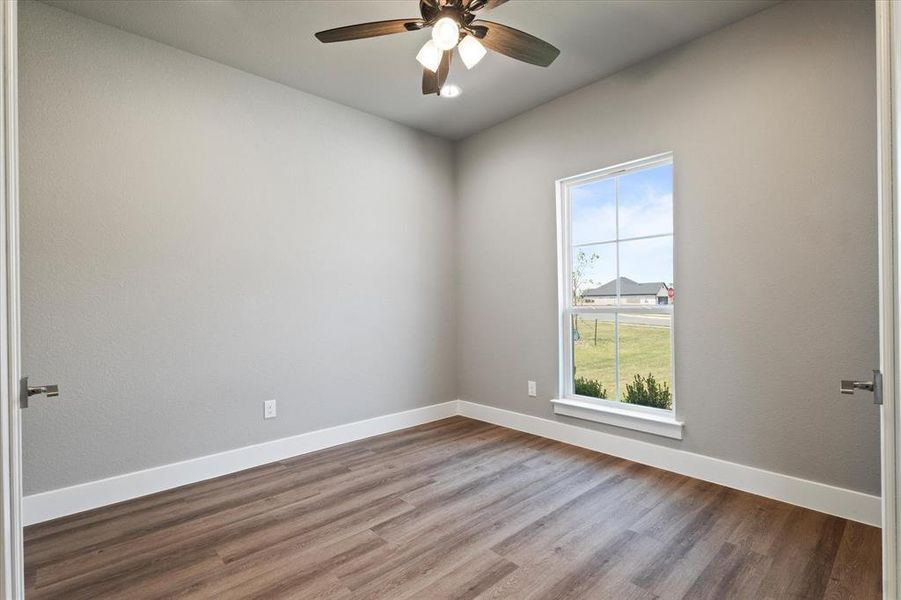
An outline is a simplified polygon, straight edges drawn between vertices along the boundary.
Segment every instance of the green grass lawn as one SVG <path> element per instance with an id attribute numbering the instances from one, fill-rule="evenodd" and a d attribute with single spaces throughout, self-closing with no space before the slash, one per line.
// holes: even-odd
<path id="1" fill-rule="evenodd" d="M 659 383 L 667 382 L 672 390 L 672 381 L 670 329 L 667 320 L 663 320 L 664 326 L 620 323 L 620 363 L 621 393 L 625 393 L 625 384 L 631 383 L 635 374 L 646 375 L 651 372 Z M 588 320 L 583 316 L 578 319 L 579 338 L 574 344 L 574 360 L 577 376 L 598 380 L 608 390 L 608 399 L 615 399 L 615 355 L 614 326 L 612 322 L 592 319 Z"/>

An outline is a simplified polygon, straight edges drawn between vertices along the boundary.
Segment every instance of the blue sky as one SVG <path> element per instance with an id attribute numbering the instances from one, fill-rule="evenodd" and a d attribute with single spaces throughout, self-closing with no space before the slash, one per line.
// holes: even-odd
<path id="1" fill-rule="evenodd" d="M 575 187 L 570 190 L 573 244 L 610 241 L 616 238 L 617 211 L 616 206 L 617 184 L 619 196 L 619 239 L 672 233 L 672 165 L 669 164 Z M 673 282 L 672 237 L 619 242 L 620 275 L 640 282 L 655 281 Z M 592 244 L 574 249 L 574 260 L 581 249 L 588 256 L 596 253 L 599 257 L 587 274 L 595 286 L 616 278 L 616 244 Z"/>

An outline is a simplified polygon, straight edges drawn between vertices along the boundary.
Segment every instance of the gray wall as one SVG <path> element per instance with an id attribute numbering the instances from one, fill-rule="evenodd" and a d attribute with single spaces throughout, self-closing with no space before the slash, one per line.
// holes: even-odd
<path id="1" fill-rule="evenodd" d="M 683 442 L 601 426 L 597 429 L 870 493 L 879 493 L 878 413 L 866 397 L 842 397 L 836 392 L 841 377 L 865 378 L 877 363 L 876 262 L 875 71 L 874 16 L 872 2 L 788 2 L 559 99 L 468 139 L 458 147 L 458 249 L 459 391 L 461 398 L 551 419 L 557 378 L 555 179 L 671 150 L 675 152 L 676 412 L 687 423 Z M 526 380 L 538 380 L 539 398 L 526 397 Z"/>
<path id="2" fill-rule="evenodd" d="M 24 365 L 33 382 L 59 382 L 64 392 L 58 401 L 37 400 L 24 416 L 26 493 L 33 493 L 455 398 L 453 240 L 453 156 L 450 144 L 389 122 L 40 4 L 20 3 L 22 261 Z M 264 422 L 261 402 L 278 398 L 279 418 Z"/>

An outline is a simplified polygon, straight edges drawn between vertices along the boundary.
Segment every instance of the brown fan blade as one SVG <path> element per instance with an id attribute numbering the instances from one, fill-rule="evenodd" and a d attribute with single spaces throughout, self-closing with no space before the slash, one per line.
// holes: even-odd
<path id="1" fill-rule="evenodd" d="M 490 10 L 507 2 L 509 0 L 468 0 L 467 9 L 472 12 L 482 10 Z"/>
<path id="2" fill-rule="evenodd" d="M 439 0 L 420 0 L 420 10 L 422 17 L 425 21 L 430 21 L 440 13 Z"/>
<path id="3" fill-rule="evenodd" d="M 315 37 L 324 43 L 354 40 L 405 32 L 421 28 L 423 22 L 418 19 L 397 19 L 340 27 L 315 33 Z"/>
<path id="4" fill-rule="evenodd" d="M 473 26 L 483 26 L 487 28 L 487 32 L 481 41 L 484 46 L 495 51 L 521 61 L 540 66 L 547 67 L 554 61 L 561 51 L 545 41 L 519 30 L 494 22 L 483 20 L 474 21 Z"/>
<path id="5" fill-rule="evenodd" d="M 424 95 L 433 94 L 439 94 L 446 81 L 449 74 L 450 67 L 453 56 L 453 50 L 444 51 L 437 71 L 433 72 L 427 69 L 423 69 L 422 92 Z"/>
<path id="6" fill-rule="evenodd" d="M 437 85 L 437 75 L 428 69 L 423 67 L 422 84 L 422 95 L 436 94 L 438 90 Z"/>

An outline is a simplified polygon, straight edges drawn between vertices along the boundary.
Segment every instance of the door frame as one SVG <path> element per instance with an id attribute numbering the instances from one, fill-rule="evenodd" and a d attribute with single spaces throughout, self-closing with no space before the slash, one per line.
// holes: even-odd
<path id="1" fill-rule="evenodd" d="M 901 77 L 901 6 L 890 0 L 876 0 L 877 96 L 877 143 L 879 291 L 879 333 L 880 369 L 883 374 L 883 403 L 881 410 L 882 547 L 883 598 L 898 598 L 899 553 L 898 549 L 899 501 L 897 467 L 901 462 L 901 447 L 898 443 L 901 426 L 899 422 L 897 377 L 900 372 L 898 347 L 901 322 L 898 317 L 899 281 L 898 271 L 899 243 L 898 201 L 899 145 L 896 140 L 901 139 L 901 97 L 898 93 L 897 85 Z"/>
<path id="2" fill-rule="evenodd" d="M 0 251 L 3 255 L 0 265 L 0 382 L 0 451 L 0 541 L 0 593 L 5 598 L 24 598 L 25 567 L 22 534 L 22 475 L 21 410 L 19 406 L 19 239 L 18 94 L 17 87 L 18 41 L 17 0 L 4 0 L 0 10 L 2 45 L 0 88 L 0 154 Z"/>
<path id="3" fill-rule="evenodd" d="M 21 460 L 21 409 L 19 405 L 20 356 L 19 257 L 17 91 L 17 0 L 4 0 L 0 9 L 0 35 L 2 39 L 0 46 L 0 146 L 0 267 L 0 383 L 0 472 L 2 476 L 0 483 L 0 529 L 3 537 L 0 543 L 0 596 L 13 599 L 24 598 L 24 567 Z"/>
<path id="4" fill-rule="evenodd" d="M 22 532 L 22 476 L 21 409 L 19 405 L 20 352 L 19 339 L 19 224 L 18 73 L 18 0 L 4 0 L 0 12 L 0 34 L 2 38 L 0 64 L 0 152 L 0 250 L 0 362 L 0 452 L 0 594 L 5 598 L 24 598 L 25 565 Z"/>

